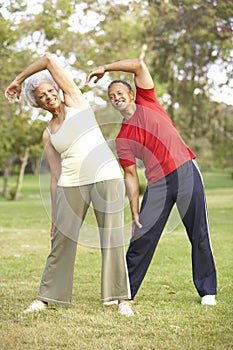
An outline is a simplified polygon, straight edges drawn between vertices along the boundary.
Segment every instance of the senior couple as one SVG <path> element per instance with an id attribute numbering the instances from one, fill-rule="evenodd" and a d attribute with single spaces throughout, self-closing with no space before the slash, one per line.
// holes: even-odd
<path id="1" fill-rule="evenodd" d="M 51 176 L 51 248 L 42 277 L 37 297 L 24 311 L 25 313 L 47 309 L 50 303 L 70 305 L 72 296 L 74 266 L 79 232 L 89 207 L 92 202 L 99 230 L 102 256 L 101 289 L 101 302 L 106 303 L 118 303 L 118 313 L 127 316 L 134 316 L 129 300 L 133 300 L 146 274 L 159 240 L 172 208 L 176 204 L 192 248 L 192 264 L 193 282 L 200 297 L 202 305 L 216 305 L 216 270 L 211 246 L 204 189 L 201 175 L 195 160 L 196 156 L 183 140 L 172 121 L 155 96 L 153 79 L 143 59 L 126 59 L 101 66 L 95 69 L 88 75 L 86 85 L 92 80 L 96 83 L 108 72 L 119 71 L 133 74 L 135 90 L 125 80 L 113 80 L 108 87 L 108 96 L 112 105 L 122 116 L 122 124 L 116 139 L 116 147 L 118 158 L 124 174 L 124 182 L 118 162 L 106 142 L 96 121 L 95 116 L 89 104 L 72 78 L 53 55 L 45 54 L 22 71 L 6 89 L 5 95 L 9 102 L 13 102 L 15 94 L 19 99 L 24 81 L 26 98 L 33 107 L 41 108 L 51 113 L 51 118 L 43 133 L 42 139 L 45 153 L 50 166 Z M 124 202 L 125 188 L 129 199 L 132 216 L 132 236 L 125 256 L 124 239 Z M 139 209 L 139 182 L 136 162 L 139 158 L 144 163 L 147 186 Z"/>

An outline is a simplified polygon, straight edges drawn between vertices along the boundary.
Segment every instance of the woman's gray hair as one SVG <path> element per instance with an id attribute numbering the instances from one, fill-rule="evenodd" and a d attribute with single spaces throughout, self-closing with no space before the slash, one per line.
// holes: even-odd
<path id="1" fill-rule="evenodd" d="M 25 92 L 26 98 L 30 105 L 34 107 L 39 108 L 40 107 L 37 102 L 35 98 L 34 92 L 37 87 L 42 83 L 45 82 L 50 83 L 58 92 L 59 90 L 59 88 L 57 84 L 52 77 L 50 73 L 46 70 L 47 71 L 42 71 L 34 74 L 27 79 L 24 90 Z"/>

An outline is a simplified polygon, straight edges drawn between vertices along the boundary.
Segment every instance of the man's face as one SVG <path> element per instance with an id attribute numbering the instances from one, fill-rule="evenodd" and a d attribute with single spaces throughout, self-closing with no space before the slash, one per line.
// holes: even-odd
<path id="1" fill-rule="evenodd" d="M 109 87 L 108 93 L 109 99 L 114 108 L 121 112 L 126 111 L 128 107 L 132 104 L 134 104 L 134 100 L 133 91 L 128 89 L 127 86 L 122 83 L 115 83 Z"/>

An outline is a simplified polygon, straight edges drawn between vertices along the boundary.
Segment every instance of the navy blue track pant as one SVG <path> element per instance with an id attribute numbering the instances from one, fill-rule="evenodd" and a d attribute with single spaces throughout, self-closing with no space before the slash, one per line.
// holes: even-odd
<path id="1" fill-rule="evenodd" d="M 208 294 L 214 295 L 217 293 L 216 288 L 216 270 L 210 240 L 205 196 L 202 178 L 195 161 L 189 161 L 164 178 L 148 186 L 145 192 L 142 203 L 140 213 L 139 220 L 142 225 L 141 229 L 137 228 L 130 242 L 126 257 L 128 267 L 132 298 L 133 300 L 144 278 L 163 230 L 173 206 L 176 203 L 179 213 L 187 232 L 192 248 L 192 264 L 193 280 L 198 293 L 201 297 Z"/>

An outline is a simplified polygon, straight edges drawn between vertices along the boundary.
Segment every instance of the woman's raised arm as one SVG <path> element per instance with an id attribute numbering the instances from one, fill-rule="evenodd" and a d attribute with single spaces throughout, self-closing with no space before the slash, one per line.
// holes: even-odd
<path id="1" fill-rule="evenodd" d="M 89 107 L 89 104 L 84 97 L 82 93 L 66 70 L 61 66 L 57 59 L 52 55 L 47 53 L 30 65 L 21 72 L 8 87 L 5 92 L 5 95 L 9 102 L 13 102 L 15 94 L 19 99 L 21 92 L 22 84 L 27 78 L 36 73 L 46 69 L 48 70 L 59 87 L 63 91 L 64 97 L 64 101 L 67 106 L 73 107 L 77 107 L 81 109 Z"/>

